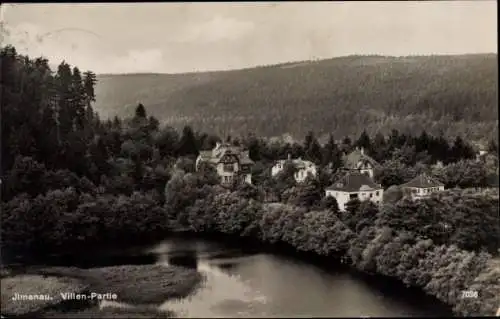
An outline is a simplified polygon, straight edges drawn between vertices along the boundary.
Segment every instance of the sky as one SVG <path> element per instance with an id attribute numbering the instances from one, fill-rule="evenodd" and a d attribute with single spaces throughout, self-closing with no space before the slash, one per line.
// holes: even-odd
<path id="1" fill-rule="evenodd" d="M 496 1 L 471 0 L 467 1 L 452 1 L 294 2 L 274 3 L 270 2 L 178 3 L 7 4 L 0 7 L 2 25 L 1 40 L 13 45 L 22 54 L 47 57 L 51 63 L 58 64 L 63 60 L 84 70 L 91 70 L 97 73 L 137 73 L 141 72 L 168 73 L 234 69 L 296 61 L 300 61 L 358 54 L 373 54 L 399 56 L 410 55 L 486 53 L 497 53 L 497 14 Z"/>

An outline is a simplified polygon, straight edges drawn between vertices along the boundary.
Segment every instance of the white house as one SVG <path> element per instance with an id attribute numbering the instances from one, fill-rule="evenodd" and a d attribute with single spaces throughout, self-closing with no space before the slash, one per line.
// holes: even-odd
<path id="1" fill-rule="evenodd" d="M 488 151 L 486 150 L 479 150 L 476 154 L 476 161 L 481 162 L 481 161 L 484 162 L 486 161 L 486 156 L 488 156 Z"/>
<path id="2" fill-rule="evenodd" d="M 254 162 L 250 159 L 248 150 L 243 150 L 239 147 L 224 143 L 218 143 L 214 149 L 207 151 L 201 151 L 196 161 L 196 170 L 199 170 L 201 163 L 207 163 L 215 167 L 217 173 L 221 178 L 221 183 L 227 185 L 231 184 L 240 178 L 245 182 L 250 184 L 252 183 L 251 168 L 253 166 Z"/>
<path id="3" fill-rule="evenodd" d="M 379 163 L 365 153 L 363 148 L 357 148 L 352 152 L 343 158 L 344 163 L 343 168 L 349 171 L 353 171 L 368 174 L 372 179 L 374 175 L 374 170 L 381 166 Z"/>
<path id="4" fill-rule="evenodd" d="M 383 195 L 383 189 L 381 185 L 374 183 L 370 176 L 364 172 L 349 172 L 325 190 L 327 196 L 332 196 L 337 200 L 338 206 L 340 211 L 345 211 L 345 206 L 347 202 L 354 199 L 358 199 L 361 201 L 369 200 L 378 205 L 382 203 Z"/>
<path id="5" fill-rule="evenodd" d="M 291 159 L 290 154 L 287 160 L 281 160 L 277 161 L 275 165 L 271 169 L 271 174 L 273 177 L 280 173 L 284 168 L 287 162 L 288 161 L 292 163 L 296 169 L 296 171 L 294 175 L 295 179 L 298 183 L 305 181 L 308 176 L 317 177 L 317 166 L 313 162 L 300 159 L 302 158 L 295 159 Z"/>
<path id="6" fill-rule="evenodd" d="M 426 174 L 421 174 L 413 179 L 406 183 L 401 185 L 402 190 L 410 194 L 412 199 L 420 199 L 428 197 L 432 194 L 437 192 L 444 191 L 445 187 L 444 184 Z"/>

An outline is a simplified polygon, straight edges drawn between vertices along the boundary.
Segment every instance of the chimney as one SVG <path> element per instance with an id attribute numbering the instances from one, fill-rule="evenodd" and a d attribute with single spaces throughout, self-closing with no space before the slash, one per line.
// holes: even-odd
<path id="1" fill-rule="evenodd" d="M 289 152 L 287 155 L 287 159 L 290 160 L 291 160 L 291 155 Z"/>

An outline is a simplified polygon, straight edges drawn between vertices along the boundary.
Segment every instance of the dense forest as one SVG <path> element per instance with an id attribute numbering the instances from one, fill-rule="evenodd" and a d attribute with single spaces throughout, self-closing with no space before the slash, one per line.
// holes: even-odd
<path id="1" fill-rule="evenodd" d="M 178 129 L 162 123 L 149 113 L 149 105 L 139 103 L 126 117 L 101 120 L 95 110 L 97 77 L 91 72 L 84 72 L 63 62 L 52 72 L 46 59 L 21 56 L 11 46 L 1 49 L 2 87 L 2 258 L 21 253 L 41 254 L 67 250 L 76 251 L 104 243 L 122 245 L 159 238 L 180 229 L 193 232 L 218 233 L 249 237 L 268 243 L 284 243 L 296 249 L 347 260 L 360 271 L 395 277 L 408 285 L 420 287 L 430 294 L 453 306 L 458 314 L 491 316 L 498 308 L 500 227 L 498 211 L 498 138 L 488 141 L 490 155 L 478 161 L 471 142 L 460 136 L 451 138 L 426 132 L 412 135 L 394 129 L 385 135 L 364 130 L 355 138 L 329 133 L 326 143 L 320 144 L 314 131 L 307 132 L 302 142 L 271 141 L 251 133 L 236 137 L 226 136 L 226 141 L 247 148 L 255 164 L 252 170 L 254 185 L 236 184 L 228 188 L 222 187 L 213 169 L 208 167 L 195 171 L 195 160 L 199 151 L 212 148 L 220 138 L 189 126 Z M 346 212 L 339 212 L 335 199 L 324 196 L 324 189 L 341 175 L 342 155 L 360 146 L 381 164 L 374 177 L 387 188 L 383 206 L 378 207 L 366 202 L 351 201 Z M 408 201 L 398 186 L 424 171 L 443 182 L 449 190 L 419 202 Z M 298 185 L 293 178 L 294 168 L 289 165 L 275 178 L 270 177 L 270 168 L 275 160 L 286 158 L 287 154 L 311 160 L 320 166 L 319 176 Z M 481 297 L 477 299 L 462 299 L 459 294 L 464 290 L 476 290 Z"/>
<path id="2" fill-rule="evenodd" d="M 423 129 L 436 136 L 442 133 L 447 137 L 461 135 L 477 140 L 496 138 L 498 134 L 497 90 L 498 82 L 498 65 L 496 53 L 458 56 L 417 56 L 407 57 L 351 56 L 326 60 L 301 62 L 231 71 L 182 74 L 175 75 L 159 74 L 100 75 L 96 90 L 97 101 L 95 107 L 104 116 L 128 116 L 139 101 L 148 106 L 148 111 L 162 122 L 178 128 L 188 125 L 219 136 L 240 135 L 255 131 L 267 137 L 289 134 L 299 141 L 311 130 L 315 130 L 322 143 L 328 134 L 358 136 L 364 128 L 371 136 L 379 132 L 387 135 L 393 128 L 405 133 L 419 134 Z"/>

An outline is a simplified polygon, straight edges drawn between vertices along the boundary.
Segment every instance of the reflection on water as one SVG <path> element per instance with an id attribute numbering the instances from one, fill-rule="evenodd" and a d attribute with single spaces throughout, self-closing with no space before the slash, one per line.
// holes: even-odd
<path id="1" fill-rule="evenodd" d="M 233 243 L 226 243 L 188 238 L 171 238 L 147 250 L 134 248 L 127 251 L 111 252 L 94 252 L 88 256 L 80 254 L 69 259 L 56 257 L 49 263 L 54 266 L 98 267 L 137 264 L 154 264 L 175 265 L 196 269 L 204 275 L 205 279 L 201 287 L 187 298 L 167 301 L 160 306 L 161 310 L 173 310 L 181 317 L 348 317 L 371 316 L 375 317 L 416 316 L 451 316 L 450 311 L 432 299 L 424 297 L 422 292 L 414 292 L 389 282 L 363 278 L 341 268 L 337 264 L 318 266 L 311 262 L 270 254 L 244 250 Z M 123 303 L 103 301 L 100 307 L 134 307 Z"/>
<path id="2" fill-rule="evenodd" d="M 253 290 L 249 284 L 241 279 L 238 275 L 226 273 L 218 269 L 215 265 L 205 261 L 199 261 L 197 269 L 205 275 L 205 280 L 203 286 L 192 295 L 184 299 L 165 302 L 160 308 L 172 310 L 183 317 L 223 317 L 264 316 L 265 312 L 259 311 L 258 307 L 262 305 L 266 298 L 256 290 Z"/>
<path id="3" fill-rule="evenodd" d="M 392 291 L 364 281 L 345 271 L 341 271 L 333 265 L 330 269 L 321 268 L 304 262 L 270 254 L 245 253 L 240 250 L 235 250 L 218 243 L 189 239 L 172 239 L 153 248 L 150 252 L 158 254 L 158 263 L 195 267 L 206 277 L 202 287 L 189 297 L 181 300 L 168 300 L 160 308 L 173 310 L 183 317 L 308 317 L 312 316 L 321 317 L 396 316 L 450 316 L 448 312 L 428 300 L 420 304 L 414 302 L 420 298 L 403 297 L 399 290 Z"/>

